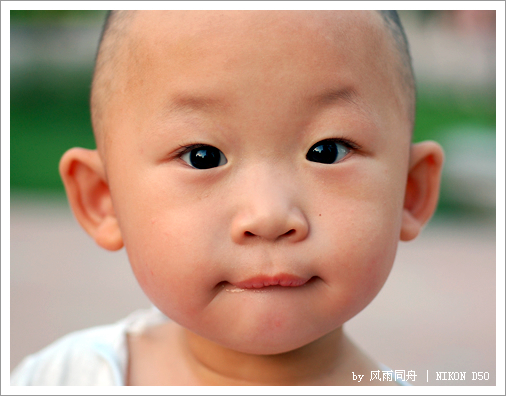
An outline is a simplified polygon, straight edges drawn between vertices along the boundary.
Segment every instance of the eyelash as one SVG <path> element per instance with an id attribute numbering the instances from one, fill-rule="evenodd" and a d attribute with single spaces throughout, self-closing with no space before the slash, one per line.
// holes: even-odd
<path id="1" fill-rule="evenodd" d="M 210 146 L 211 145 L 199 143 L 194 143 L 196 144 L 182 145 L 180 146 L 178 150 L 176 150 L 175 155 L 175 157 L 179 158 L 185 154 L 191 152 L 192 150 Z"/>
<path id="2" fill-rule="evenodd" d="M 354 151 L 359 150 L 362 148 L 360 145 L 353 140 L 349 138 L 343 138 L 345 137 L 341 138 L 330 138 L 319 141 L 316 143 L 323 142 L 332 142 L 341 144 L 349 149 Z"/>

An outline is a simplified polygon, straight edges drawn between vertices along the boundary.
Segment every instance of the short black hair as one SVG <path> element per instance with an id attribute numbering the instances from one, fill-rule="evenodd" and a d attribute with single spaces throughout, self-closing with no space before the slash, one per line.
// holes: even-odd
<path id="1" fill-rule="evenodd" d="M 379 12 L 392 36 L 401 59 L 402 65 L 401 73 L 403 78 L 403 82 L 412 102 L 411 116 L 412 122 L 414 122 L 416 101 L 416 86 L 413 68 L 413 64 L 408 41 L 406 34 L 397 11 L 393 10 L 380 10 Z"/>
<path id="2" fill-rule="evenodd" d="M 91 120 L 97 146 L 100 150 L 103 145 L 102 141 L 104 137 L 101 131 L 102 126 L 103 110 L 104 103 L 110 99 L 108 96 L 111 91 L 111 86 L 114 82 L 114 77 L 118 72 L 117 62 L 112 61 L 118 56 L 119 48 L 123 42 L 121 39 L 128 27 L 131 18 L 135 11 L 107 11 L 95 59 L 95 63 L 92 81 L 90 100 Z"/>

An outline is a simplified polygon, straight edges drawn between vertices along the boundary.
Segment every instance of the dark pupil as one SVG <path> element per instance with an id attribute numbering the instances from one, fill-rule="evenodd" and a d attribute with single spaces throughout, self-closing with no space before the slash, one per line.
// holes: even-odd
<path id="1" fill-rule="evenodd" d="M 318 143 L 311 148 L 308 153 L 306 157 L 309 161 L 324 163 L 329 164 L 334 163 L 337 157 L 337 148 L 335 142 L 328 142 L 324 143 Z"/>
<path id="2" fill-rule="evenodd" d="M 195 149 L 190 152 L 190 158 L 192 166 L 199 169 L 207 169 L 219 166 L 220 160 L 220 151 L 216 148 L 208 146 L 206 147 Z"/>

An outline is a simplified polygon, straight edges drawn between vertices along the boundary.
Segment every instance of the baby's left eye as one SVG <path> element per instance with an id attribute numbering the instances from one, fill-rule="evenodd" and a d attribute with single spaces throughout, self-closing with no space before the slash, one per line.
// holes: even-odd
<path id="1" fill-rule="evenodd" d="M 332 164 L 340 161 L 352 150 L 343 142 L 332 140 L 323 140 L 313 145 L 308 152 L 306 156 L 307 160 L 326 164 Z"/>

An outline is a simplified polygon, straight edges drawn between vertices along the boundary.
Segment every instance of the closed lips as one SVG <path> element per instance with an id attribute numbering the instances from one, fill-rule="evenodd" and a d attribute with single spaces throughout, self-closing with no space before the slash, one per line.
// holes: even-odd
<path id="1" fill-rule="evenodd" d="M 243 289 L 258 289 L 271 286 L 290 287 L 297 287 L 305 285 L 313 277 L 299 277 L 294 275 L 282 274 L 283 275 L 271 276 L 260 276 L 251 278 L 243 281 L 230 283 L 234 286 Z"/>

